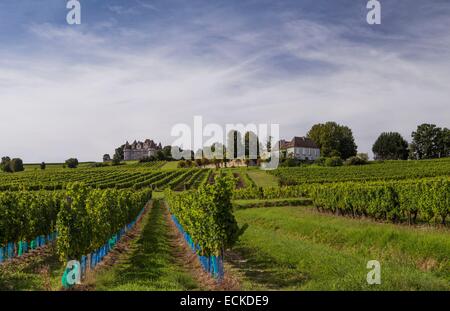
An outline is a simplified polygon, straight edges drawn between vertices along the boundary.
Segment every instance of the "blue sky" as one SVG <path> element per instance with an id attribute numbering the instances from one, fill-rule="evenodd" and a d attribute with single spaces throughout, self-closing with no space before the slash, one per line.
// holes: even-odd
<path id="1" fill-rule="evenodd" d="M 449 127 L 450 111 L 450 5 L 449 1 L 382 0 L 382 25 L 371 26 L 366 23 L 366 0 L 218 1 L 82 0 L 82 25 L 71 26 L 66 23 L 66 0 L 1 0 L 0 5 L 0 103 L 3 117 L 0 126 L 1 154 L 22 157 L 25 162 L 60 161 L 76 155 L 80 160 L 100 160 L 101 156 L 126 140 L 153 138 L 167 144 L 174 141 L 169 132 L 175 123 L 192 123 L 193 115 L 203 115 L 205 122 L 225 123 L 280 123 L 282 137 L 303 136 L 314 123 L 332 120 L 352 127 L 360 152 L 369 152 L 376 137 L 383 131 L 398 131 L 408 139 L 412 130 L 423 121 Z"/>

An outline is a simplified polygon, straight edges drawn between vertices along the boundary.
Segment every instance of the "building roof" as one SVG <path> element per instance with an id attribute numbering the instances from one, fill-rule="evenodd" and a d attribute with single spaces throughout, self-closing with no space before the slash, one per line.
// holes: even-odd
<path id="1" fill-rule="evenodd" d="M 132 144 L 128 144 L 130 143 L 127 141 L 124 147 L 124 149 L 129 150 L 133 150 L 140 149 L 138 150 L 144 149 L 142 150 L 151 149 L 158 149 L 156 150 L 162 149 L 161 144 L 160 142 L 158 146 L 153 140 L 147 139 L 144 142 L 138 141 L 135 140 Z"/>
<path id="2" fill-rule="evenodd" d="M 289 142 L 282 140 L 280 142 L 280 149 L 296 148 L 303 147 L 301 148 L 306 148 L 319 149 L 319 148 L 315 142 L 309 138 L 305 137 L 295 137 Z"/>

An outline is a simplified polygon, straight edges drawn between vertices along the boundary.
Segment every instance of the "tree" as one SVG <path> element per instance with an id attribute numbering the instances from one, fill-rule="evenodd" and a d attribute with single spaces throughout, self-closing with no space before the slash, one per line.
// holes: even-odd
<path id="1" fill-rule="evenodd" d="M 67 160 L 66 159 L 65 163 L 68 168 L 77 168 L 77 167 L 79 163 L 77 159 L 75 158 L 71 158 Z"/>
<path id="2" fill-rule="evenodd" d="M 107 162 L 111 161 L 111 158 L 109 154 L 104 154 L 103 157 L 103 162 Z"/>
<path id="3" fill-rule="evenodd" d="M 11 173 L 15 172 L 19 172 L 24 170 L 23 161 L 19 158 L 10 159 L 10 157 L 6 156 L 2 158 L 0 166 L 0 167 L 2 171 Z"/>
<path id="4" fill-rule="evenodd" d="M 120 165 L 121 161 L 120 155 L 117 153 L 115 153 L 112 160 L 112 165 L 115 166 Z"/>
<path id="5" fill-rule="evenodd" d="M 441 132 L 440 144 L 441 146 L 441 156 L 444 157 L 450 157 L 450 131 L 448 128 L 444 128 Z"/>
<path id="6" fill-rule="evenodd" d="M 156 153 L 156 154 L 155 158 L 159 161 L 161 161 L 165 160 L 165 155 L 163 151 L 162 150 L 158 150 Z"/>
<path id="7" fill-rule="evenodd" d="M 408 157 L 408 143 L 399 133 L 395 132 L 382 132 L 375 142 L 372 148 L 376 160 L 406 160 Z"/>
<path id="8" fill-rule="evenodd" d="M 236 130 L 233 130 L 227 133 L 227 147 L 226 145 L 227 152 L 227 158 L 230 159 L 234 159 L 243 158 L 245 150 L 244 149 L 244 145 L 243 145 L 241 133 Z"/>
<path id="9" fill-rule="evenodd" d="M 202 158 L 202 165 L 205 167 L 210 164 L 210 160 L 207 158 Z"/>
<path id="10" fill-rule="evenodd" d="M 3 156 L 1 162 L 0 167 L 2 171 L 7 172 L 12 172 L 10 164 L 11 158 L 7 156 Z"/>
<path id="11" fill-rule="evenodd" d="M 442 142 L 442 130 L 434 124 L 422 124 L 418 126 L 416 131 L 412 132 L 412 151 L 415 158 L 420 159 L 428 159 L 441 157 L 442 149 L 443 149 Z"/>
<path id="12" fill-rule="evenodd" d="M 117 156 L 120 161 L 124 160 L 124 149 L 125 145 L 124 145 L 120 146 L 121 147 L 115 149 L 115 154 L 113 155 L 117 155 Z"/>
<path id="13" fill-rule="evenodd" d="M 258 136 L 253 132 L 249 131 L 250 132 L 246 132 L 244 136 L 245 156 L 246 159 L 257 160 L 260 156 L 260 144 Z"/>
<path id="14" fill-rule="evenodd" d="M 271 136 L 269 136 L 267 141 L 266 143 L 266 147 L 268 153 L 269 151 L 269 154 L 272 150 L 272 143 L 273 137 Z"/>
<path id="15" fill-rule="evenodd" d="M 338 156 L 344 159 L 346 159 L 357 154 L 357 147 L 355 143 L 352 131 L 349 127 L 340 125 L 335 122 L 326 122 L 328 123 L 314 125 L 307 134 L 307 137 L 313 140 L 318 145 L 321 150 L 321 156 L 328 157 Z"/>
<path id="16" fill-rule="evenodd" d="M 19 158 L 15 158 L 10 161 L 10 168 L 12 172 L 17 172 L 24 171 L 23 161 Z"/>
<path id="17" fill-rule="evenodd" d="M 169 161 L 173 160 L 171 152 L 172 147 L 169 145 L 170 146 L 165 146 L 162 150 L 162 151 L 164 155 L 164 159 L 168 161 Z"/>
<path id="18" fill-rule="evenodd" d="M 43 161 L 40 165 L 40 169 L 43 170 L 47 169 L 46 168 L 46 163 L 44 162 Z"/>
<path id="19" fill-rule="evenodd" d="M 351 166 L 354 165 L 364 165 L 368 163 L 368 161 L 363 158 L 362 158 L 358 156 L 352 156 L 345 161 L 345 165 Z"/>
<path id="20" fill-rule="evenodd" d="M 194 160 L 196 161 L 195 162 L 198 167 L 201 167 L 203 163 L 202 159 L 198 158 Z"/>

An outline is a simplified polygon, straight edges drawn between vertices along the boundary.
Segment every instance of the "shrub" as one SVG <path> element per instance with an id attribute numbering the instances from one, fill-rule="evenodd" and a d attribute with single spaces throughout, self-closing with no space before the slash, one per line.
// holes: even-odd
<path id="1" fill-rule="evenodd" d="M 354 156 L 349 158 L 345 161 L 345 165 L 351 166 L 352 165 L 364 165 L 368 163 L 367 161 L 363 159 L 358 156 Z"/>
<path id="2" fill-rule="evenodd" d="M 94 162 L 96 163 L 92 163 L 90 166 L 93 168 L 104 167 L 110 166 L 106 163 Z"/>
<path id="3" fill-rule="evenodd" d="M 157 161 L 157 158 L 153 156 L 146 156 L 139 160 L 139 163 L 145 163 Z"/>
<path id="4" fill-rule="evenodd" d="M 121 158 L 119 153 L 116 152 L 114 155 L 112 160 L 111 163 L 114 166 L 116 166 L 121 164 L 122 158 Z"/>
<path id="5" fill-rule="evenodd" d="M 71 158 L 67 160 L 66 159 L 65 163 L 68 168 L 77 168 L 77 167 L 79 163 L 77 159 L 75 158 Z"/>
<path id="6" fill-rule="evenodd" d="M 325 157 L 321 157 L 317 158 L 314 162 L 316 164 L 320 166 L 325 166 L 325 163 L 327 158 Z"/>
<path id="7" fill-rule="evenodd" d="M 288 158 L 284 160 L 280 165 L 282 167 L 295 167 L 299 164 L 298 163 L 295 159 L 291 158 Z"/>
<path id="8" fill-rule="evenodd" d="M 330 157 L 325 160 L 325 166 L 329 167 L 333 167 L 342 166 L 343 164 L 343 160 L 339 157 Z"/>

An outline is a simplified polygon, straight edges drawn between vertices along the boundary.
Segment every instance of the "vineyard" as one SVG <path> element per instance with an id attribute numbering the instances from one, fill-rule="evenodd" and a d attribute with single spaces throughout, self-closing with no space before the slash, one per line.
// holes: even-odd
<path id="1" fill-rule="evenodd" d="M 327 289 L 327 279 L 345 288 L 366 289 L 363 285 L 352 286 L 339 272 L 318 273 L 313 258 L 323 256 L 325 264 L 344 261 L 349 274 L 356 278 L 350 266 L 364 260 L 357 255 L 348 256 L 353 244 L 364 243 L 374 231 L 390 236 L 386 249 L 410 259 L 410 272 L 433 278 L 433 282 L 414 283 L 413 278 L 400 271 L 395 260 L 388 263 L 393 277 L 406 277 L 407 282 L 399 286 L 394 279 L 388 282 L 388 289 L 412 288 L 416 289 L 445 288 L 446 271 L 450 271 L 450 262 L 445 254 L 448 249 L 448 217 L 450 213 L 450 160 L 414 161 L 376 163 L 358 167 L 314 167 L 282 168 L 269 173 L 253 168 L 223 168 L 219 169 L 166 167 L 164 162 L 136 163 L 110 167 L 81 167 L 77 169 L 54 168 L 47 170 L 32 169 L 13 174 L 0 173 L 0 288 L 14 288 L 20 278 L 15 271 L 39 279 L 40 274 L 7 264 L 23 257 L 40 258 L 42 250 L 47 250 L 55 261 L 56 289 L 61 288 L 61 280 L 68 272 L 61 269 L 70 261 L 79 260 L 83 278 L 87 272 L 94 275 L 95 286 L 102 289 L 120 288 L 119 279 L 126 283 L 127 289 L 175 289 L 202 288 L 202 284 L 183 268 L 194 253 L 202 270 L 212 278 L 222 280 L 238 269 L 242 289 Z M 122 238 L 142 221 L 143 233 L 132 240 L 141 248 L 124 252 L 130 257 L 128 264 L 120 263 L 97 273 L 97 266 L 122 243 L 130 238 Z M 174 262 L 167 253 L 180 243 L 173 240 L 178 234 L 187 248 L 177 250 L 182 262 Z M 406 253 L 411 243 L 432 243 L 433 251 L 427 248 L 421 253 Z M 427 271 L 417 272 L 424 260 L 438 263 L 429 270 L 434 273 L 431 277 Z M 410 225 L 407 232 L 389 233 L 402 223 Z M 163 276 L 167 280 L 155 283 L 146 276 L 150 274 Z M 244 272 L 258 266 L 264 276 Z M 297 279 L 304 273 L 312 274 L 312 280 Z M 340 241 L 328 237 L 340 230 Z M 400 243 L 398 248 L 390 250 L 390 243 Z M 343 234 L 351 227 L 354 236 Z M 380 257 L 384 248 L 374 249 Z M 179 284 L 174 275 L 186 280 Z M 416 236 L 423 226 L 429 229 Z M 159 271 L 167 266 L 172 273 Z M 164 266 L 156 263 L 164 258 Z M 245 259 L 234 263 L 236 257 Z M 159 232 L 157 236 L 146 232 Z M 199 274 L 191 267 L 194 275 Z M 292 285 L 286 278 L 292 278 Z"/>
<path id="2" fill-rule="evenodd" d="M 239 227 L 232 213 L 233 208 L 231 200 L 232 192 L 235 186 L 235 181 L 228 176 L 223 175 L 216 178 L 215 184 L 203 187 L 196 191 L 178 194 L 168 191 L 166 195 L 169 206 L 169 210 L 175 222 L 193 251 L 197 253 L 202 264 L 205 270 L 209 272 L 214 276 L 219 277 L 223 277 L 222 258 L 225 250 L 231 248 L 236 242 L 245 229 Z"/>
<path id="3" fill-rule="evenodd" d="M 163 162 L 158 164 L 150 163 L 135 165 L 127 165 L 114 167 L 82 168 L 76 170 L 68 169 L 54 169 L 47 171 L 27 171 L 20 174 L 0 174 L 0 191 L 14 191 L 27 190 L 31 191 L 46 190 L 61 190 L 66 189 L 67 185 L 74 182 L 82 182 L 90 187 L 100 189 L 114 188 L 119 189 L 132 188 L 137 190 L 148 187 L 160 190 L 167 188 L 184 190 L 184 186 L 197 188 L 208 181 L 207 176 L 212 171 L 209 169 L 193 169 L 179 170 L 175 169 L 165 170 L 160 169 Z"/>
<path id="4" fill-rule="evenodd" d="M 445 158 L 438 160 L 404 161 L 387 161 L 383 163 L 375 163 L 367 165 L 357 166 L 327 167 L 321 167 L 313 166 L 290 168 L 280 168 L 271 172 L 274 175 L 279 178 L 281 185 L 292 185 L 308 183 L 327 183 L 349 181 L 372 181 L 395 180 L 412 179 L 441 176 L 450 176 L 450 158 Z"/>

